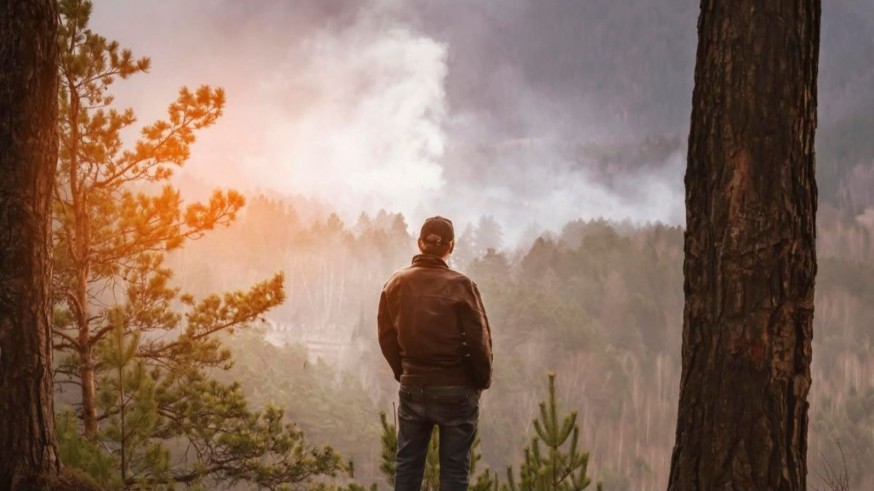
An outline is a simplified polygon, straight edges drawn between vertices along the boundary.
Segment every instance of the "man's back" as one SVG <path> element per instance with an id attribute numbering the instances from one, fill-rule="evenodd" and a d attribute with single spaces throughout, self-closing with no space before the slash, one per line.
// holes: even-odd
<path id="1" fill-rule="evenodd" d="M 488 388 L 491 377 L 491 338 L 487 319 L 477 287 L 469 278 L 448 268 L 445 262 L 433 255 L 421 254 L 414 257 L 412 265 L 395 273 L 386 283 L 381 296 L 378 320 L 380 345 L 398 380 L 402 383 L 427 386 L 442 385 L 469 385 L 477 389 Z"/>

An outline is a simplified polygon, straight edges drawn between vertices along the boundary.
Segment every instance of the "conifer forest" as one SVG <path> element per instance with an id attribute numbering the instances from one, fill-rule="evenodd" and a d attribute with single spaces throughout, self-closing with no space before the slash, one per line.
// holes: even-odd
<path id="1" fill-rule="evenodd" d="M 376 338 L 378 310 L 385 281 L 418 253 L 423 220 L 439 214 L 453 221 L 455 240 L 447 265 L 474 280 L 491 326 L 492 385 L 479 396 L 478 428 L 470 453 L 469 491 L 874 490 L 874 57 L 874 5 L 862 0 L 759 2 L 752 0 L 404 0 L 194 1 L 0 0 L 0 490 L 96 490 L 371 491 L 395 489 L 399 440 L 399 387 Z M 434 428 L 419 491 L 441 491 L 440 433 Z"/>

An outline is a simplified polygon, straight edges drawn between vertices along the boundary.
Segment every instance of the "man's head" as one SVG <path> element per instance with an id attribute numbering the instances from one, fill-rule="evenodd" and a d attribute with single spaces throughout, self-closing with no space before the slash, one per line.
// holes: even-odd
<path id="1" fill-rule="evenodd" d="M 418 245 L 421 252 L 437 256 L 445 259 L 450 255 L 454 248 L 454 228 L 450 220 L 440 216 L 437 216 L 426 219 L 421 229 L 418 240 Z"/>

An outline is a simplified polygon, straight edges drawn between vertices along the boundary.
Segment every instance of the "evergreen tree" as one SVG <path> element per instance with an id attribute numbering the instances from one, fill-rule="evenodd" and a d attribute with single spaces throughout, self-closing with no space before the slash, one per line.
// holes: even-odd
<path id="1" fill-rule="evenodd" d="M 198 238 L 217 226 L 230 224 L 243 204 L 243 197 L 234 191 L 216 191 L 207 203 L 183 204 L 178 192 L 166 184 L 174 168 L 185 164 L 197 130 L 213 124 L 223 111 L 224 91 L 204 86 L 193 92 L 183 88 L 168 110 L 168 118 L 145 127 L 133 149 L 124 150 L 119 133 L 134 123 L 133 111 L 109 109 L 113 99 L 106 91 L 115 80 L 148 70 L 148 58 L 134 60 L 130 52 L 92 32 L 87 26 L 92 3 L 81 0 L 60 1 L 61 151 L 55 195 L 55 348 L 64 354 L 57 374 L 81 387 L 80 415 L 85 440 L 79 438 L 65 419 L 63 449 L 88 441 L 83 454 L 67 453 L 71 465 L 94 471 L 93 476 L 109 487 L 173 488 L 176 484 L 201 485 L 247 481 L 268 489 L 296 486 L 314 486 L 314 478 L 336 476 L 351 469 L 332 448 L 308 446 L 300 429 L 284 421 L 282 409 L 269 405 L 262 411 L 251 411 L 237 383 L 221 384 L 211 374 L 231 366 L 231 355 L 218 336 L 248 327 L 285 299 L 282 273 L 247 290 L 208 295 L 198 300 L 170 285 L 172 271 L 164 265 L 166 252 L 180 247 L 186 240 Z M 141 191 L 154 184 L 165 184 L 157 195 Z M 95 467 L 109 463 L 118 471 L 109 473 Z M 96 448 L 109 453 L 108 457 L 91 452 Z"/>
<path id="2" fill-rule="evenodd" d="M 482 216 L 479 221 L 476 229 L 474 242 L 475 246 L 474 252 L 477 257 L 485 253 L 490 249 L 499 250 L 503 247 L 503 230 L 495 217 L 490 215 L 486 216 Z"/>
<path id="3" fill-rule="evenodd" d="M 457 235 L 455 240 L 456 244 L 450 259 L 453 265 L 454 269 L 465 271 L 469 268 L 470 262 L 476 258 L 475 229 L 473 225 L 469 223 L 463 228 L 461 233 Z"/>
<path id="4" fill-rule="evenodd" d="M 136 356 L 139 348 L 140 335 L 136 331 L 125 336 L 123 311 L 117 309 L 109 314 L 113 329 L 96 347 L 97 356 L 105 370 L 99 381 L 98 406 L 108 416 L 100 432 L 99 439 L 116 458 L 119 482 L 123 486 L 137 481 L 140 476 L 147 475 L 153 480 L 170 481 L 170 453 L 159 440 L 152 438 L 161 421 L 156 394 L 156 381 L 152 374 L 148 374 L 144 361 Z"/>
<path id="5" fill-rule="evenodd" d="M 359 215 L 354 229 L 354 233 L 358 236 L 360 236 L 367 232 L 372 226 L 372 221 L 368 214 L 363 210 Z"/>
<path id="6" fill-rule="evenodd" d="M 475 278 L 478 283 L 484 285 L 488 285 L 488 289 L 499 288 L 508 282 L 511 276 L 511 267 L 506 255 L 502 252 L 497 252 L 493 249 L 489 249 L 484 255 L 475 259 L 468 263 L 468 269 L 471 276 Z"/>
<path id="7" fill-rule="evenodd" d="M 380 469 L 389 485 L 393 487 L 395 485 L 396 467 L 396 456 L 398 445 L 397 422 L 389 423 L 386 414 L 383 410 L 380 415 L 382 429 L 381 440 L 380 465 Z"/>
<path id="8" fill-rule="evenodd" d="M 180 247 L 186 238 L 195 238 L 218 225 L 229 223 L 243 204 L 243 197 L 234 191 L 215 192 L 209 202 L 183 205 L 179 193 L 166 184 L 157 195 L 134 191 L 136 185 L 167 183 L 174 166 L 182 166 L 186 161 L 197 130 L 212 125 L 223 112 L 224 91 L 204 86 L 194 92 L 182 88 L 176 101 L 169 106 L 168 118 L 144 127 L 133 149 L 124 150 L 119 133 L 136 122 L 133 111 L 108 109 L 113 99 L 107 91 L 116 78 L 125 78 L 149 69 L 149 58 L 134 59 L 131 53 L 87 29 L 92 4 L 84 0 L 65 0 L 59 3 L 61 18 L 58 42 L 60 49 L 60 158 L 55 188 L 54 233 L 55 255 L 54 287 L 56 306 L 68 313 L 63 322 L 55 324 L 56 348 L 71 355 L 63 372 L 72 377 L 81 388 L 81 412 L 85 434 L 92 437 L 98 430 L 97 392 L 96 379 L 99 366 L 93 355 L 94 348 L 111 329 L 100 293 L 115 284 L 122 284 L 144 269 L 154 271 L 154 276 L 139 275 L 143 281 L 162 281 L 166 275 L 161 266 L 164 252 Z"/>
<path id="9" fill-rule="evenodd" d="M 501 486 L 496 472 L 492 472 L 487 469 L 478 475 L 476 481 L 469 486 L 469 491 L 499 491 Z"/>
<path id="10" fill-rule="evenodd" d="M 522 276 L 524 280 L 533 281 L 540 279 L 549 271 L 553 269 L 556 265 L 557 258 L 559 254 L 558 248 L 554 242 L 548 238 L 539 237 L 533 243 L 529 250 L 521 261 Z"/>
<path id="11" fill-rule="evenodd" d="M 587 488 L 591 482 L 587 474 L 589 458 L 589 452 L 579 452 L 579 428 L 576 424 L 577 413 L 573 412 L 563 417 L 559 416 L 555 392 L 555 373 L 549 372 L 549 399 L 540 403 L 540 418 L 533 421 L 537 435 L 532 440 L 532 444 L 524 450 L 525 459 L 520 467 L 518 485 L 511 467 L 507 471 L 508 484 L 504 488 L 513 491 L 579 491 Z M 546 448 L 546 455 L 541 450 L 541 441 Z M 598 482 L 597 487 L 600 491 L 602 485 Z"/>
<path id="12" fill-rule="evenodd" d="M 59 457 L 66 470 L 75 469 L 90 482 L 93 482 L 93 489 L 122 489 L 123 485 L 118 472 L 119 466 L 116 456 L 105 451 L 100 443 L 81 437 L 79 427 L 79 419 L 69 407 L 55 416 L 55 424 L 59 450 Z"/>

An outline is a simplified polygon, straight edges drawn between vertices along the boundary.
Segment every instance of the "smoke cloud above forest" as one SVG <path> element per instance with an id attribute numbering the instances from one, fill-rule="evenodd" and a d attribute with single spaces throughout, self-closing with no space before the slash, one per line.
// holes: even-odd
<path id="1" fill-rule="evenodd" d="M 92 21 L 94 30 L 153 60 L 152 73 L 117 83 L 118 103 L 134 108 L 143 124 L 159 117 L 182 85 L 212 84 L 226 88 L 228 101 L 224 116 L 215 127 L 202 131 L 182 181 L 314 197 L 351 222 L 362 210 L 372 214 L 381 209 L 404 213 L 412 229 L 425 217 L 439 212 L 464 225 L 488 214 L 498 219 L 510 241 L 532 227 L 555 229 L 570 219 L 599 217 L 684 224 L 682 182 L 696 40 L 697 1 L 644 1 L 628 4 L 597 0 L 583 2 L 514 0 L 471 2 L 428 0 L 333 0 L 281 2 L 191 1 L 113 2 L 97 0 Z M 870 30 L 871 13 L 860 16 L 863 30 Z M 841 11 L 867 11 L 850 2 Z M 867 77 L 846 77 L 856 85 Z M 826 51 L 822 64 L 834 63 Z"/>

